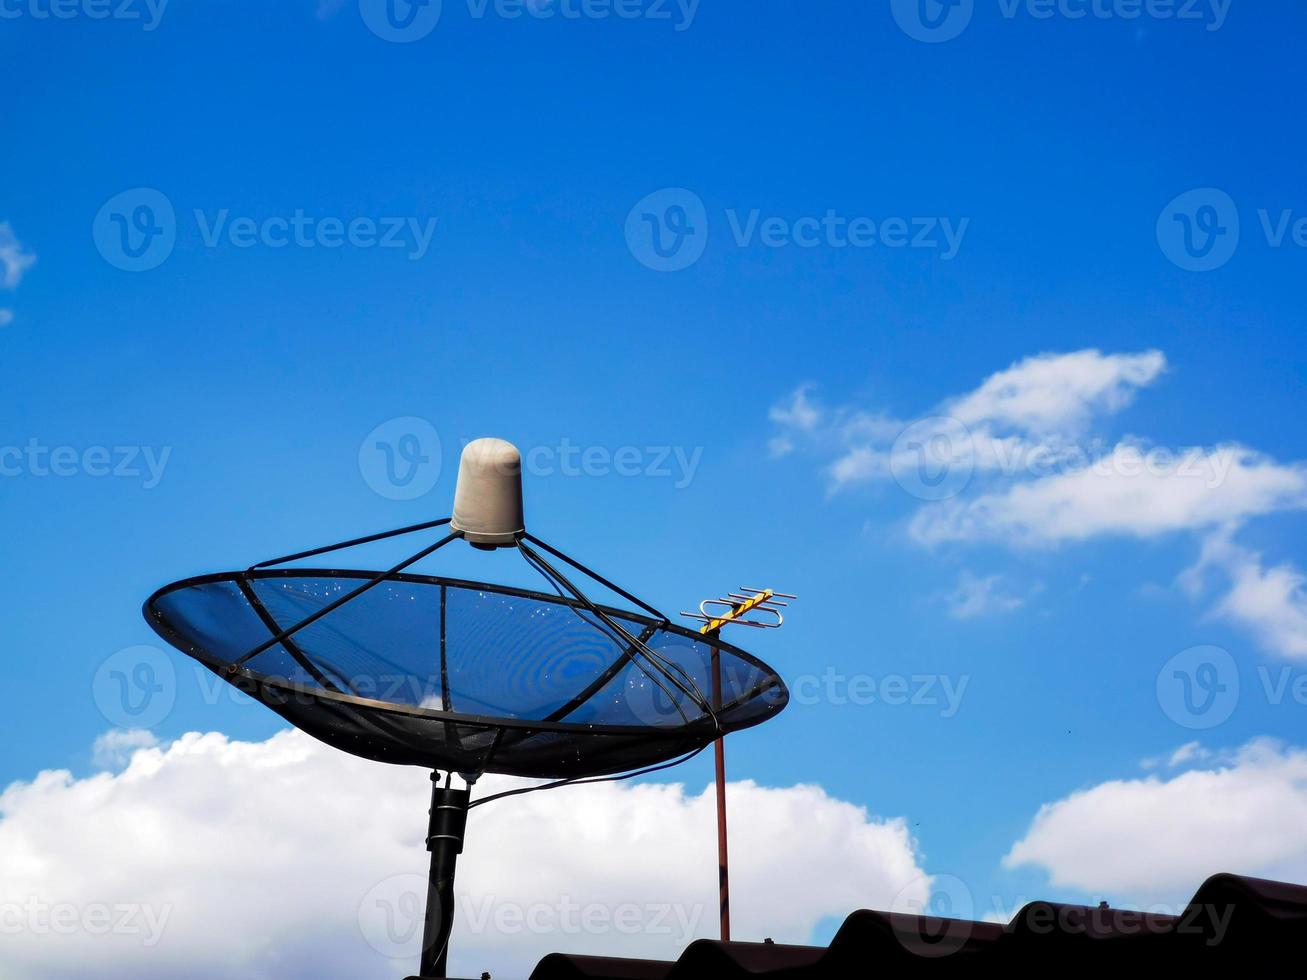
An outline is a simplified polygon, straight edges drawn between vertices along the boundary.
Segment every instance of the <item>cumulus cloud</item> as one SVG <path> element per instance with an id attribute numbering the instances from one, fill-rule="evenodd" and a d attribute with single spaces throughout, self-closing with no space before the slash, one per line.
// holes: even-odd
<path id="1" fill-rule="evenodd" d="M 94 743 L 92 755 L 93 761 L 97 767 L 106 769 L 122 767 L 126 765 L 135 751 L 142 748 L 152 748 L 159 743 L 153 733 L 145 729 L 114 729 L 99 736 Z"/>
<path id="2" fill-rule="evenodd" d="M 1135 354 L 1109 354 L 1092 349 L 1063 354 L 1046 353 L 1025 359 L 988 377 L 976 390 L 946 403 L 943 413 L 969 425 L 1007 426 L 1028 433 L 1059 433 L 1083 429 L 1094 416 L 1119 411 L 1132 401 L 1137 390 L 1155 381 L 1167 367 L 1163 352 L 1153 350 Z"/>
<path id="3" fill-rule="evenodd" d="M 356 760 L 296 732 L 283 732 L 263 742 L 239 742 L 217 733 L 188 735 L 167 746 L 137 748 L 124 769 L 79 778 L 59 770 L 8 787 L 0 797 L 0 913 L 6 969 L 27 980 L 82 975 L 92 964 L 97 978 L 147 980 L 404 975 L 415 971 L 427 855 L 423 846 L 430 785 L 423 771 Z M 455 975 L 525 976 L 540 956 L 553 950 L 672 958 L 692 939 L 716 933 L 716 887 L 713 794 L 665 784 L 602 784 L 517 797 L 473 810 L 461 864 L 451 969 Z M 731 785 L 734 923 L 742 936 L 806 941 L 818 921 L 864 906 L 887 907 L 907 889 L 924 903 L 930 886 L 905 820 L 878 818 L 813 786 L 770 788 L 743 781 Z M 486 795 L 509 782 L 488 777 L 476 791 Z M 119 734 L 102 745 L 119 750 L 132 739 Z"/>
<path id="4" fill-rule="evenodd" d="M 1200 530 L 1307 504 L 1307 466 L 1279 464 L 1245 447 L 1227 446 L 1176 453 L 1149 449 L 1133 443 L 1122 443 L 1091 465 L 1019 483 L 991 493 L 924 506 L 913 519 L 910 532 L 923 544 L 989 539 L 1024 545 L 1060 544 L 1108 535 L 1148 538 L 1172 532 Z"/>
<path id="5" fill-rule="evenodd" d="M 1104 782 L 1042 807 L 1025 835 L 1004 858 L 1004 867 L 1034 866 L 1046 870 L 1053 884 L 1130 902 L 1182 904 L 1205 878 L 1219 871 L 1307 883 L 1307 750 L 1258 739 L 1232 752 L 1213 756 L 1193 745 L 1180 748 L 1169 760 L 1173 766 L 1199 764 L 1165 779 L 1157 776 Z"/>
<path id="6" fill-rule="evenodd" d="M 1138 436 L 1107 438 L 1097 428 L 1165 374 L 1169 367 L 1163 352 L 1105 353 L 1093 349 L 1031 356 L 987 377 L 975 389 L 940 402 L 924 417 L 906 424 L 883 412 L 820 406 L 806 385 L 770 413 L 777 430 L 772 444 L 789 452 L 801 447 L 826 458 L 821 467 L 831 493 L 862 484 L 896 482 L 917 505 L 905 524 L 909 538 L 924 547 L 995 545 L 1017 550 L 1050 549 L 1109 537 L 1145 540 L 1171 535 L 1211 535 L 1258 518 L 1307 506 L 1307 464 L 1278 461 L 1241 443 L 1171 448 Z M 1283 656 L 1307 657 L 1307 576 L 1289 563 L 1266 567 L 1260 557 L 1240 550 L 1227 539 L 1220 554 L 1205 558 L 1203 570 L 1220 569 L 1231 583 L 1214 612 L 1254 633 L 1265 648 Z M 983 579 L 961 584 L 953 608 L 964 617 L 989 607 Z"/>
<path id="7" fill-rule="evenodd" d="M 1307 575 L 1288 561 L 1268 568 L 1260 554 L 1233 541 L 1234 525 L 1226 525 L 1214 531 L 1206 538 L 1199 561 L 1180 575 L 1180 583 L 1195 596 L 1202 593 L 1212 572 L 1224 577 L 1228 589 L 1214 607 L 1213 614 L 1249 629 L 1265 650 L 1285 657 L 1307 659 Z"/>
<path id="8" fill-rule="evenodd" d="M 947 400 L 911 424 L 884 412 L 851 407 L 827 408 L 814 401 L 811 384 L 800 387 L 768 413 L 777 430 L 771 441 L 773 455 L 785 455 L 804 445 L 835 458 L 824 468 L 832 490 L 891 476 L 901 468 L 916 466 L 918 445 L 947 441 L 952 452 L 965 454 L 967 465 L 981 471 L 996 471 L 1015 466 L 1046 464 L 1065 456 L 1067 441 L 1080 433 L 1096 417 L 1117 412 L 1131 402 L 1139 389 L 1155 381 L 1166 370 L 1165 356 L 1157 350 L 1133 354 L 1105 354 L 1095 349 L 1062 354 L 1045 354 L 1029 357 L 987 377 L 975 390 Z"/>

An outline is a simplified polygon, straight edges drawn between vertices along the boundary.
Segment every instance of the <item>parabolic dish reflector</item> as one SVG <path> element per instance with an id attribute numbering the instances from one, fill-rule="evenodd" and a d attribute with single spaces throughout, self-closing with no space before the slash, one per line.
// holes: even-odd
<path id="1" fill-rule="evenodd" d="M 249 659 L 248 654 L 375 577 L 377 572 L 270 568 L 192 578 L 166 586 L 146 601 L 145 616 L 162 638 L 310 734 L 340 749 L 368 759 L 456 772 L 561 778 L 608 775 L 654 765 L 700 749 L 722 735 L 759 724 L 781 710 L 789 698 L 784 684 L 768 666 L 730 644 L 645 615 L 522 589 L 397 572 Z"/>

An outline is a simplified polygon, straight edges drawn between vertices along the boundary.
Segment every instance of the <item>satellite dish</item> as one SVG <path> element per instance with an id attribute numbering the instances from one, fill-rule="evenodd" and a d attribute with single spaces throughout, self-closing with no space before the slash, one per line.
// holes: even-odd
<path id="1" fill-rule="evenodd" d="M 185 579 L 162 588 L 145 602 L 145 617 L 162 638 L 311 735 L 344 751 L 369 759 L 436 770 L 428 847 L 433 854 L 422 976 L 444 976 L 455 857 L 460 852 L 467 809 L 497 797 L 470 802 L 470 790 L 452 788 L 452 772 L 472 784 L 484 772 L 558 780 L 551 785 L 651 771 L 681 762 L 729 733 L 756 725 L 783 709 L 789 694 L 776 671 L 712 633 L 675 626 L 664 614 L 526 531 L 523 517 L 520 454 L 504 440 L 480 438 L 463 449 L 452 517 L 329 545 L 256 564 L 247 569 Z M 460 539 L 479 549 L 515 549 L 553 592 L 545 592 L 409 572 L 418 562 Z M 448 532 L 385 572 L 286 566 L 364 544 L 437 530 Z M 549 559 L 555 559 L 633 605 L 627 609 L 595 603 Z"/>

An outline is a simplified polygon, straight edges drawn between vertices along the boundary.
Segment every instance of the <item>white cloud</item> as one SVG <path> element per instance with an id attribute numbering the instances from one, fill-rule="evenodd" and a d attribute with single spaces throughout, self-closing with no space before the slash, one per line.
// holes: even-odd
<path id="1" fill-rule="evenodd" d="M 24 274 L 36 261 L 36 257 L 25 250 L 15 235 L 10 224 L 6 221 L 0 221 L 0 286 L 12 290 L 18 286 Z"/>
<path id="2" fill-rule="evenodd" d="M 1166 756 L 1152 757 L 1141 760 L 1141 768 L 1148 770 L 1155 770 L 1164 768 L 1173 769 L 1205 762 L 1209 762 L 1217 758 L 1217 754 L 1206 748 L 1199 741 L 1192 741 L 1181 746 Z"/>
<path id="3" fill-rule="evenodd" d="M 159 743 L 153 733 L 145 729 L 114 729 L 99 736 L 95 741 L 92 754 L 93 763 L 100 768 L 120 768 L 126 765 L 135 751 L 144 748 L 153 748 Z"/>
<path id="4" fill-rule="evenodd" d="M 3 308 L 0 308 L 0 327 L 4 327 L 10 325 L 13 321 L 13 314 L 11 310 Z"/>
<path id="5" fill-rule="evenodd" d="M 831 493 L 864 483 L 896 482 L 918 505 L 906 524 L 909 537 L 922 546 L 993 544 L 1012 549 L 1049 549 L 1109 537 L 1145 540 L 1180 534 L 1224 534 L 1222 548 L 1180 579 L 1196 593 L 1204 570 L 1218 567 L 1229 577 L 1231 587 L 1214 612 L 1252 631 L 1265 648 L 1283 656 L 1307 658 L 1307 575 L 1288 562 L 1271 567 L 1229 542 L 1230 531 L 1252 519 L 1307 507 L 1307 464 L 1282 463 L 1240 443 L 1174 449 L 1137 437 L 1106 439 L 1092 427 L 1131 403 L 1139 391 L 1157 381 L 1169 367 L 1161 351 L 1112 354 L 1091 350 L 1031 356 L 987 377 L 976 389 L 938 403 L 929 415 L 908 425 L 862 409 L 816 407 L 804 386 L 770 414 L 778 429 L 772 448 L 778 456 L 801 446 L 830 459 L 821 465 Z M 979 580 L 957 594 L 954 614 L 965 617 L 988 606 Z"/>
<path id="6" fill-rule="evenodd" d="M 821 411 L 809 398 L 810 385 L 801 385 L 783 402 L 773 406 L 769 412 L 769 418 L 781 430 L 768 442 L 769 452 L 774 458 L 786 455 L 795 449 L 795 438 L 800 435 L 811 433 L 820 423 L 822 416 Z"/>
<path id="7" fill-rule="evenodd" d="M 787 455 L 804 444 L 828 451 L 856 451 L 867 444 L 892 441 L 904 426 L 902 422 L 884 414 L 844 408 L 830 410 L 821 405 L 811 397 L 812 385 L 806 384 L 797 388 L 784 400 L 769 409 L 769 419 L 776 425 L 776 433 L 768 443 L 771 456 L 778 457 Z"/>
<path id="8" fill-rule="evenodd" d="M 833 489 L 838 489 L 846 485 L 863 482 L 875 478 L 889 476 L 889 455 L 864 446 L 851 448 L 829 466 L 828 471 Z"/>
<path id="9" fill-rule="evenodd" d="M 964 569 L 961 575 L 956 589 L 947 596 L 949 615 L 957 619 L 968 619 L 990 614 L 1011 612 L 1021 607 L 1025 602 L 1024 598 L 1006 593 L 1002 586 L 1002 577 L 996 574 L 981 578 Z"/>
<path id="10" fill-rule="evenodd" d="M 1300 659 L 1307 658 L 1307 575 L 1290 562 L 1267 568 L 1260 554 L 1233 541 L 1234 526 L 1225 526 L 1215 531 L 1205 540 L 1200 561 L 1180 576 L 1180 583 L 1194 595 L 1202 591 L 1209 570 L 1217 569 L 1228 581 L 1228 590 L 1213 609 L 1214 614 L 1249 629 L 1264 649 L 1281 656 Z"/>
<path id="11" fill-rule="evenodd" d="M 911 522 L 910 531 L 918 541 L 928 544 L 989 539 L 1016 545 L 1054 545 L 1108 535 L 1148 538 L 1168 533 L 1202 529 L 1307 504 L 1307 468 L 1300 465 L 1280 465 L 1242 446 L 1225 446 L 1179 454 L 1147 449 L 1135 443 L 1122 443 L 1091 465 L 1023 482 L 969 499 L 951 500 L 922 507 Z"/>
<path id="12" fill-rule="evenodd" d="M 215 733 L 188 735 L 168 746 L 138 749 L 125 769 L 77 779 L 67 772 L 46 772 L 0 793 L 0 909 L 5 912 L 5 968 L 28 980 L 82 975 L 143 980 L 234 978 L 292 980 L 322 976 L 404 976 L 416 963 L 386 958 L 364 938 L 386 939 L 386 928 L 411 925 L 428 859 L 423 846 L 430 785 L 423 771 L 359 761 L 293 731 L 247 744 Z M 523 976 L 550 950 L 673 958 L 694 937 L 715 934 L 716 886 L 713 793 L 688 794 L 678 785 L 604 784 L 515 797 L 473 811 L 459 868 L 460 897 L 451 962 L 453 975 Z M 810 785 L 773 789 L 742 781 L 731 784 L 734 924 L 741 936 L 803 942 L 820 920 L 864 906 L 887 907 L 905 887 L 930 888 L 905 820 L 877 818 Z M 137 910 L 117 934 L 97 935 L 104 905 Z M 51 928 L 50 909 L 61 909 L 71 927 Z M 477 792 L 486 795 L 508 782 L 487 777 Z"/>
<path id="13" fill-rule="evenodd" d="M 1191 741 L 1175 750 L 1168 759 L 1168 765 L 1173 768 L 1192 762 L 1201 761 L 1210 757 L 1210 753 L 1197 741 Z"/>
<path id="14" fill-rule="evenodd" d="M 1082 429 L 1094 416 L 1118 411 L 1132 401 L 1136 390 L 1156 380 L 1167 367 L 1163 353 L 1156 350 L 1141 353 L 1105 355 L 1096 349 L 1061 354 L 1045 353 L 1025 359 L 988 377 L 975 391 L 946 403 L 944 413 L 969 426 L 1011 427 L 1029 433 L 1060 433 Z"/>
<path id="15" fill-rule="evenodd" d="M 1256 740 L 1211 764 L 1204 752 L 1181 750 L 1172 758 L 1177 766 L 1194 760 L 1211 766 L 1181 772 L 1168 779 L 1156 777 L 1105 782 L 1042 807 L 1027 832 L 1004 859 L 1004 867 L 1036 866 L 1045 869 L 1054 885 L 1131 902 L 1183 903 L 1208 875 L 1225 872 L 1307 883 L 1307 749 L 1283 746 L 1268 740 Z"/>
<path id="16" fill-rule="evenodd" d="M 809 397 L 810 385 L 804 385 L 794 390 L 786 401 L 773 407 L 769 413 L 769 418 L 774 422 L 784 427 L 796 429 L 800 431 L 811 431 L 821 422 L 821 412 Z"/>
<path id="17" fill-rule="evenodd" d="M 1042 354 L 1024 359 L 986 378 L 976 390 L 945 401 L 924 418 L 910 425 L 886 413 L 848 407 L 827 410 L 811 400 L 811 385 L 803 385 L 768 413 L 777 430 L 770 443 L 773 456 L 785 455 L 804 444 L 836 457 L 825 469 L 832 489 L 892 476 L 896 465 L 913 465 L 912 448 L 895 443 L 910 428 L 919 440 L 942 434 L 959 451 L 957 432 L 962 431 L 969 463 L 982 472 L 1052 463 L 1065 457 L 1067 441 L 1078 435 L 1094 417 L 1114 413 L 1130 403 L 1138 389 L 1154 382 L 1167 368 L 1161 351 L 1106 355 L 1094 349 L 1063 354 Z"/>

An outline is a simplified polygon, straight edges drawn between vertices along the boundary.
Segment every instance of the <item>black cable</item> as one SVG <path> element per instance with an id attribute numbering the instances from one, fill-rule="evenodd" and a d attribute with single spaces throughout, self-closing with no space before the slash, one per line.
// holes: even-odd
<path id="1" fill-rule="evenodd" d="M 521 552 L 542 574 L 556 578 L 596 616 L 624 637 L 626 641 L 639 651 L 670 681 L 692 700 L 701 710 L 712 718 L 716 727 L 720 731 L 714 709 L 693 678 L 678 664 L 665 658 L 633 636 L 619 624 L 614 621 L 560 572 L 519 540 L 518 547 Z M 681 674 L 684 684 L 672 676 L 673 672 Z M 688 724 L 688 719 L 678 706 L 678 712 Z M 657 680 L 644 671 L 651 680 Z M 671 625 L 664 617 L 664 624 Z M 541 571 L 541 565 L 547 572 Z"/>
<path id="2" fill-rule="evenodd" d="M 616 594 L 639 606 L 663 622 L 670 622 L 667 616 L 647 603 L 613 583 L 577 560 L 550 545 L 529 532 L 524 532 L 524 537 L 559 559 L 566 562 Z"/>
<path id="3" fill-rule="evenodd" d="M 251 572 L 272 566 L 349 548 L 390 538 L 446 525 L 452 521 L 451 517 L 378 533 L 269 560 L 250 566 L 246 572 Z"/>
<path id="4" fill-rule="evenodd" d="M 482 798 L 469 804 L 469 809 L 497 800 L 544 790 L 550 790 L 569 786 L 611 782 L 619 782 L 671 768 L 691 760 L 705 750 L 712 741 L 674 760 L 629 773 L 603 777 L 572 777 L 545 784 L 520 788 L 503 792 Z"/>
<path id="5" fill-rule="evenodd" d="M 628 661 L 634 663 L 659 689 L 668 699 L 687 726 L 691 721 L 667 687 L 636 660 L 634 655 L 640 649 L 649 650 L 639 639 L 632 636 L 618 624 L 614 623 L 596 608 L 594 612 L 602 618 L 602 622 L 595 623 L 585 619 L 582 610 L 574 610 L 577 616 L 613 641 L 618 647 L 625 647 L 623 655 Z M 551 573 L 557 574 L 549 565 L 532 553 L 522 550 L 523 558 L 541 574 L 561 598 L 567 598 Z M 669 680 L 693 700 L 693 694 L 668 676 Z M 575 594 L 585 603 L 589 600 L 577 590 Z M 617 635 L 604 624 L 610 625 L 620 632 L 621 636 Z M 654 663 L 659 670 L 666 675 L 666 671 Z M 559 574 L 565 584 L 571 585 Z"/>
<path id="6" fill-rule="evenodd" d="M 363 585 L 337 599 L 290 627 L 286 628 L 229 664 L 227 670 L 233 671 L 256 656 L 319 620 L 333 611 L 438 550 L 452 541 L 462 537 L 462 531 L 455 531 L 439 541 L 425 548 L 384 572 L 378 573 Z"/>
<path id="7" fill-rule="evenodd" d="M 525 560 L 553 585 L 559 595 L 558 581 L 564 586 L 597 617 L 608 626 L 590 623 L 619 645 L 642 654 L 656 669 L 712 719 L 716 729 L 720 730 L 715 713 L 694 682 L 680 666 L 667 661 L 606 614 L 564 576 L 519 540 L 518 547 Z M 691 724 L 691 720 L 662 682 L 641 665 L 638 660 L 630 659 L 666 696 L 686 724 Z M 686 677 L 684 684 L 672 676 L 672 668 Z"/>

